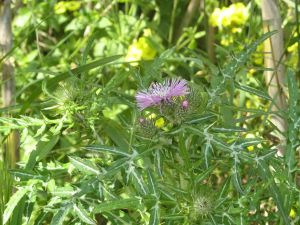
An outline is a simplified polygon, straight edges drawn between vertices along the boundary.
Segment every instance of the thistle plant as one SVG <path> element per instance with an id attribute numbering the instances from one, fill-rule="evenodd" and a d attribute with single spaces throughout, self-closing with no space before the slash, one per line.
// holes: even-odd
<path id="1" fill-rule="evenodd" d="M 200 92 L 196 85 L 190 86 L 186 80 L 182 79 L 174 78 L 176 79 L 167 79 L 161 83 L 153 82 L 147 90 L 143 90 L 138 92 L 135 97 L 137 102 L 138 108 L 142 111 L 147 109 L 151 111 L 151 110 L 157 113 L 164 118 L 165 118 L 172 124 L 180 124 L 183 120 L 191 115 L 196 113 L 200 113 L 201 109 L 205 108 L 206 103 L 205 98 L 205 92 Z"/>
<path id="2" fill-rule="evenodd" d="M 218 40 L 212 44 L 220 42 L 226 46 L 221 37 L 230 37 L 228 44 L 235 46 L 235 41 L 243 40 L 241 51 L 227 53 L 227 48 L 217 46 L 215 50 L 219 60 L 214 63 L 198 45 L 202 43 L 201 35 L 213 33 L 202 30 L 204 17 L 189 19 L 191 14 L 185 14 L 182 7 L 191 8 L 185 1 L 89 1 L 89 6 L 77 1 L 35 1 L 30 3 L 29 16 L 19 18 L 17 22 L 43 12 L 41 18 L 46 18 L 52 8 L 54 16 L 40 24 L 33 24 L 37 35 L 32 35 L 32 25 L 24 29 L 29 35 L 27 43 L 31 46 L 16 45 L 13 54 L 17 59 L 28 53 L 30 57 L 23 61 L 16 60 L 21 66 L 16 68 L 18 82 L 17 105 L 0 110 L 13 117 L 0 117 L 0 131 L 3 144 L 11 131 L 19 130 L 21 138 L 20 148 L 21 160 L 14 169 L 8 168 L 4 162 L 0 163 L 3 184 L 0 188 L 2 223 L 6 225 L 70 224 L 79 225 L 87 224 L 116 225 L 195 225 L 222 224 L 226 225 L 269 224 L 289 225 L 299 223 L 299 157 L 297 153 L 300 144 L 299 135 L 300 120 L 298 79 L 293 69 L 287 72 L 287 86 L 282 89 L 289 98 L 287 110 L 272 111 L 274 101 L 260 82 L 264 68 L 257 68 L 250 83 L 246 75 L 252 66 L 251 57 L 258 52 L 257 47 L 277 32 L 269 32 L 261 36 L 250 33 L 257 28 L 243 29 L 254 24 L 250 16 L 249 6 L 260 1 L 252 1 L 247 6 L 237 1 L 228 7 L 218 9 L 212 14 L 211 25 L 219 28 Z M 267 138 L 270 132 L 276 129 L 269 119 L 271 115 L 282 116 L 289 124 L 288 133 L 282 133 L 287 139 L 284 158 L 276 155 L 278 142 Z M 182 16 L 183 35 L 176 31 L 177 22 Z M 216 3 L 208 0 L 204 10 Z M 18 25 L 19 32 L 24 35 L 23 26 Z M 20 43 L 24 43 L 24 36 L 16 38 Z M 71 30 L 66 36 L 54 36 Z M 257 103 L 248 105 L 248 98 Z M 21 78 L 30 84 L 23 85 Z M 40 50 L 33 49 L 37 43 Z M 220 5 L 231 1 L 220 1 Z M 190 25 L 184 30 L 188 20 Z M 47 26 L 49 21 L 55 24 Z"/>

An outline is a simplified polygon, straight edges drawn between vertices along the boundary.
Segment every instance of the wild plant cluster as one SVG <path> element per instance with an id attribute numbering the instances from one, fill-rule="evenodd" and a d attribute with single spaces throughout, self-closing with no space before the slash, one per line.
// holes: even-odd
<path id="1" fill-rule="evenodd" d="M 172 46 L 172 37 L 176 40 L 176 31 L 171 30 L 169 36 L 162 33 L 166 26 L 174 27 L 174 21 L 167 25 L 161 22 L 171 8 L 166 1 L 137 1 L 132 4 L 126 1 L 114 1 L 102 9 L 102 5 L 94 4 L 102 10 L 100 16 L 91 7 L 79 14 L 82 1 L 50 1 L 46 3 L 32 3 L 33 10 L 43 15 L 50 3 L 58 20 L 53 22 L 51 15 L 37 27 L 48 32 L 59 32 L 62 25 L 69 34 L 53 48 L 40 46 L 42 50 L 30 49 L 30 54 L 20 62 L 17 74 L 28 74 L 18 80 L 17 105 L 1 109 L 0 128 L 3 144 L 9 139 L 11 132 L 19 131 L 21 158 L 15 167 L 4 166 L 5 154 L 1 161 L 1 202 L 6 199 L 1 209 L 3 224 L 51 225 L 74 224 L 116 225 L 125 224 L 149 225 L 252 224 L 298 224 L 300 220 L 298 155 L 300 119 L 298 79 L 295 69 L 287 67 L 284 91 L 288 97 L 286 110 L 273 111 L 274 100 L 255 76 L 269 70 L 261 65 L 259 52 L 263 43 L 275 35 L 277 31 L 262 32 L 240 44 L 246 33 L 243 28 L 251 18 L 248 10 L 256 4 L 249 2 L 247 7 L 241 3 L 213 11 L 217 3 L 212 0 L 207 6 L 213 15 L 206 21 L 225 34 L 218 39 L 222 47 L 218 48 L 217 62 L 195 46 L 204 34 L 197 31 L 203 18 L 197 19 L 194 26 L 186 28 L 177 38 L 176 44 Z M 286 132 L 280 132 L 271 121 L 272 116 L 280 117 L 289 123 Z M 16 18 L 16 32 L 21 32 L 22 18 Z M 76 40 L 76 32 L 88 32 L 82 40 Z M 39 35 L 46 46 L 51 46 L 51 39 Z M 15 54 L 21 58 L 23 47 L 21 43 Z M 144 18 L 138 19 L 136 15 L 152 17 L 152 24 Z M 147 14 L 156 10 L 160 20 Z M 25 7 L 22 13 L 24 20 L 29 13 Z M 258 66 L 249 69 L 249 61 Z M 159 27 L 157 34 L 150 25 Z M 253 27 L 259 23 L 253 18 Z M 175 6 L 173 17 L 178 13 Z M 113 14 L 105 16 L 111 9 Z M 280 133 L 280 140 L 275 133 Z M 178 6 L 184 6 L 177 1 Z"/>

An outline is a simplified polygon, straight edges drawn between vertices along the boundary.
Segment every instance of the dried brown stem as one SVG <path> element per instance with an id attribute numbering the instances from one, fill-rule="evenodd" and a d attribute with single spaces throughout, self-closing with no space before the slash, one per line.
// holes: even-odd
<path id="1" fill-rule="evenodd" d="M 282 22 L 279 9 L 276 0 L 262 0 L 262 11 L 263 27 L 265 32 L 276 30 L 278 32 L 270 38 L 264 42 L 264 65 L 266 68 L 273 69 L 273 71 L 265 71 L 264 75 L 266 83 L 268 86 L 268 92 L 270 96 L 273 100 L 271 111 L 284 111 L 287 109 L 287 105 L 286 98 L 283 91 L 284 83 L 285 67 L 281 62 L 284 57 L 284 48 L 283 31 L 281 27 Z M 277 115 L 272 115 L 271 121 L 278 129 L 281 133 L 285 133 L 287 130 L 287 122 L 284 118 Z M 283 135 L 278 135 L 281 140 L 281 146 L 278 147 L 278 154 L 283 156 L 286 140 Z"/>
<path id="2" fill-rule="evenodd" d="M 0 3 L 0 56 L 2 57 L 12 49 L 12 31 L 11 27 L 12 19 L 11 0 L 5 0 Z M 11 58 L 7 57 L 2 63 L 1 68 L 2 66 L 2 99 L 3 107 L 7 107 L 15 104 L 14 94 L 15 92 L 15 87 L 14 70 Z M 9 135 L 7 139 L 7 143 L 5 147 L 7 157 L 10 161 L 10 165 L 14 167 L 19 158 L 18 146 L 19 144 L 19 136 L 17 131 L 12 131 L 10 135 Z"/>
<path id="3" fill-rule="evenodd" d="M 202 0 L 191 0 L 188 5 L 187 9 L 181 23 L 180 24 L 177 30 L 176 30 L 174 39 L 175 41 L 179 38 L 182 33 L 183 29 L 188 26 L 197 12 L 198 11 L 199 13 L 200 4 Z"/>

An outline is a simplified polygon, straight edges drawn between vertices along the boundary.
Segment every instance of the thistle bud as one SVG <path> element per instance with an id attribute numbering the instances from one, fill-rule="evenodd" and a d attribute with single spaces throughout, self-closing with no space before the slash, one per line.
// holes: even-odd
<path id="1" fill-rule="evenodd" d="M 211 213 L 213 212 L 213 200 L 211 196 L 200 194 L 202 195 L 197 196 L 194 201 L 192 207 L 191 214 L 190 214 L 192 221 L 197 221 L 201 220 L 201 218 L 205 217 Z"/>
<path id="2" fill-rule="evenodd" d="M 137 122 L 137 131 L 142 137 L 149 138 L 153 137 L 156 133 L 157 131 L 157 127 L 156 127 L 154 122 L 153 119 L 146 118 L 142 117 L 140 117 Z"/>
<path id="3" fill-rule="evenodd" d="M 185 109 L 187 109 L 189 106 L 189 102 L 186 100 L 185 99 L 182 103 L 182 107 Z"/>

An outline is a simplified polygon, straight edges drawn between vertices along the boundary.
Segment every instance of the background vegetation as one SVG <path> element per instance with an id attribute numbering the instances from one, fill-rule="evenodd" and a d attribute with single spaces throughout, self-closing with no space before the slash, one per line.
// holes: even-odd
<path id="1" fill-rule="evenodd" d="M 74 1 L 2 0 L 0 4 L 0 67 L 2 75 L 2 90 L 0 126 L 1 149 L 0 166 L 0 223 L 13 225 L 24 224 L 34 225 L 43 224 L 154 224 L 300 224 L 299 126 L 299 57 L 300 53 L 299 24 L 299 0 L 247 0 L 241 1 L 217 0 L 88 0 Z M 148 109 L 142 111 L 137 108 L 135 97 L 137 91 L 146 89 L 154 82 L 160 82 L 177 77 L 187 80 L 189 87 L 197 93 L 189 99 L 193 104 L 192 113 L 180 112 L 173 109 L 166 110 Z M 141 119 L 147 119 L 147 124 L 141 123 Z"/>

